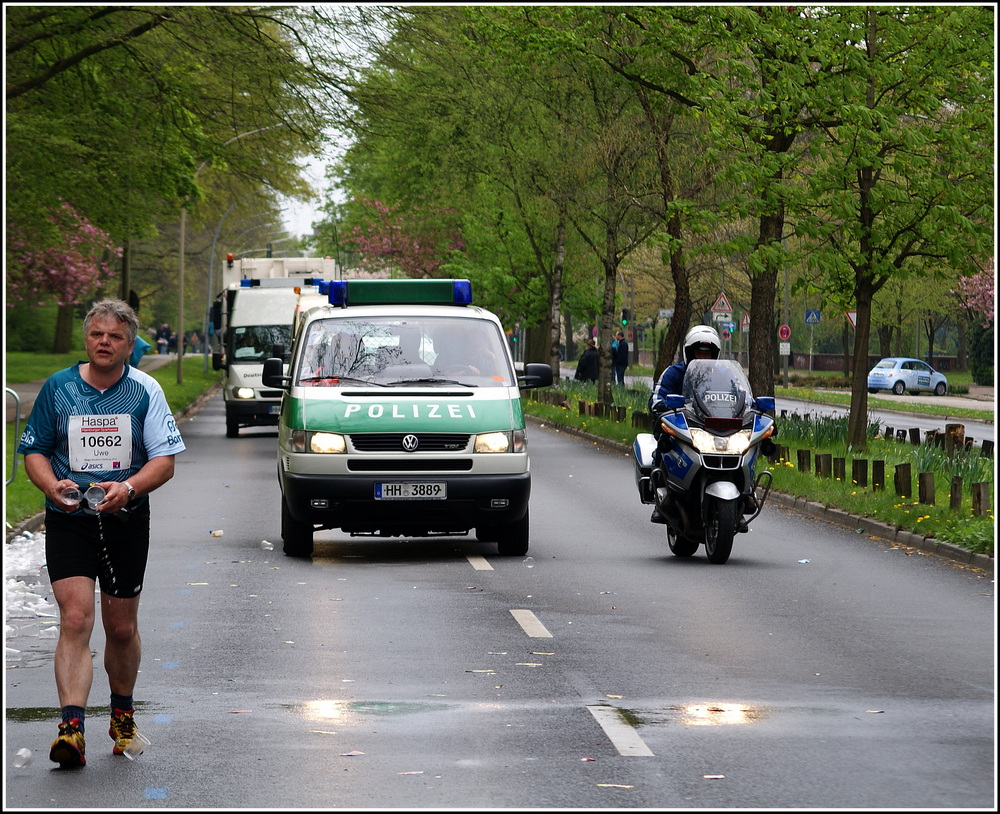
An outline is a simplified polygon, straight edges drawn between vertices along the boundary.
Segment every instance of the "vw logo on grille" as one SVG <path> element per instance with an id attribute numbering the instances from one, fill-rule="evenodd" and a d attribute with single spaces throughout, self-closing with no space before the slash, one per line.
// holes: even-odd
<path id="1" fill-rule="evenodd" d="M 419 441 L 416 435 L 412 434 L 406 434 L 402 440 L 402 448 L 406 451 L 413 452 L 419 447 Z"/>

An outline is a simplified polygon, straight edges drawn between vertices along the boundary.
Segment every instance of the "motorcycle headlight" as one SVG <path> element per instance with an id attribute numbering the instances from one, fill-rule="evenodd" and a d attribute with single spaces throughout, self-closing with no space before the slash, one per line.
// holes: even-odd
<path id="1" fill-rule="evenodd" d="M 749 448 L 751 433 L 749 429 L 740 431 L 728 436 L 718 436 L 701 429 L 691 428 L 692 444 L 697 451 L 703 454 L 741 454 Z"/>

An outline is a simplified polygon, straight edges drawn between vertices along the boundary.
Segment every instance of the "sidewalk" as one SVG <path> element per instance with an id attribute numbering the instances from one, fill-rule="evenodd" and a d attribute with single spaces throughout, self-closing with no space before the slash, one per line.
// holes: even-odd
<path id="1" fill-rule="evenodd" d="M 21 425 L 22 429 L 45 379 L 7 386 L 16 393 L 20 402 Z M 139 368 L 146 373 L 177 359 L 177 354 L 147 354 L 140 360 Z M 14 422 L 17 409 L 17 403 L 12 395 L 5 391 L 5 401 L 6 423 Z M 86 358 L 81 350 L 81 358 Z M 195 354 L 187 354 L 191 356 Z"/>

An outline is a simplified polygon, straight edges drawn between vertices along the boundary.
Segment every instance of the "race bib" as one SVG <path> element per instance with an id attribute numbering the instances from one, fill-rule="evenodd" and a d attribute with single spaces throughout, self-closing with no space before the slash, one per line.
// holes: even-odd
<path id="1" fill-rule="evenodd" d="M 111 415 L 78 415 L 70 416 L 69 425 L 69 453 L 71 470 L 75 472 L 108 471 L 130 468 L 132 461 L 132 423 L 130 414 Z"/>

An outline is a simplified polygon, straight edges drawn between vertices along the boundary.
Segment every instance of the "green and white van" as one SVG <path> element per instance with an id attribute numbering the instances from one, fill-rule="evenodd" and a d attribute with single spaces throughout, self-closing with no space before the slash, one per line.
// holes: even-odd
<path id="1" fill-rule="evenodd" d="M 330 282 L 327 304 L 307 310 L 295 335 L 287 374 L 279 357 L 264 363 L 263 385 L 283 389 L 279 419 L 278 474 L 281 490 L 281 530 L 284 552 L 291 556 L 311 556 L 315 529 L 340 529 L 349 535 L 414 537 L 475 534 L 479 541 L 497 542 L 500 555 L 524 555 L 529 545 L 530 468 L 520 390 L 551 385 L 553 376 L 548 364 L 526 364 L 522 375 L 516 372 L 501 322 L 493 313 L 471 304 L 471 284 L 466 280 L 354 280 Z"/>

